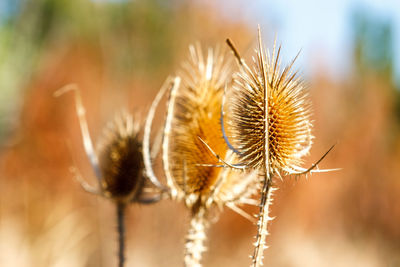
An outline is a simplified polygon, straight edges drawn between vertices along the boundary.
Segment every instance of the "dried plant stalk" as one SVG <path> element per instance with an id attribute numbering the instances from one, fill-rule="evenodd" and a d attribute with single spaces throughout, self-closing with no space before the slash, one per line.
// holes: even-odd
<path id="1" fill-rule="evenodd" d="M 255 175 L 251 173 L 244 174 L 228 168 L 217 168 L 222 165 L 218 157 L 237 158 L 230 151 L 221 134 L 220 115 L 223 95 L 226 83 L 231 81 L 230 62 L 226 61 L 223 55 L 218 49 L 209 49 L 205 59 L 199 46 L 190 46 L 190 53 L 189 60 L 185 62 L 179 75 L 182 79 L 182 83 L 171 90 L 164 132 L 163 149 L 163 160 L 164 170 L 172 198 L 185 201 L 186 206 L 190 209 L 192 216 L 190 227 L 186 240 L 184 261 L 186 266 L 201 266 L 202 253 L 206 250 L 204 244 L 206 237 L 205 232 L 209 221 L 208 210 L 214 206 L 221 207 L 225 204 L 242 214 L 246 214 L 235 206 L 248 198 L 253 191 Z"/>
<path id="2" fill-rule="evenodd" d="M 117 216 L 118 248 L 118 267 L 124 267 L 125 259 L 124 253 L 125 249 L 125 225 L 124 220 L 126 207 L 128 203 L 138 201 L 142 192 L 145 181 L 143 174 L 143 161 L 141 147 L 141 143 L 138 138 L 139 128 L 139 124 L 134 124 L 132 117 L 126 113 L 122 113 L 111 122 L 104 132 L 102 141 L 99 143 L 98 152 L 100 156 L 99 163 L 99 167 L 102 174 L 102 178 L 100 183 L 102 194 L 106 197 L 112 199 L 116 204 Z"/>
<path id="3" fill-rule="evenodd" d="M 85 111 L 78 89 L 76 85 L 68 85 L 55 93 L 55 97 L 71 90 L 75 92 L 76 108 L 80 124 L 85 150 L 98 180 L 98 185 L 94 187 L 85 182 L 77 170 L 75 174 L 82 187 L 87 191 L 108 198 L 114 202 L 116 206 L 116 211 L 118 238 L 118 266 L 123 267 L 125 262 L 124 252 L 125 244 L 125 231 L 124 218 L 126 207 L 129 203 L 134 202 L 142 203 L 146 204 L 155 202 L 160 199 L 159 194 L 147 198 L 145 192 L 149 187 L 150 183 L 144 175 L 144 165 L 142 153 L 142 142 L 139 138 L 140 126 L 138 122 L 134 121 L 132 116 L 125 112 L 118 114 L 108 125 L 104 131 L 102 138 L 96 151 L 94 151 L 85 116 Z"/>
<path id="4" fill-rule="evenodd" d="M 282 70 L 280 66 L 280 48 L 276 51 L 274 46 L 272 57 L 264 50 L 259 29 L 259 41 L 257 54 L 252 69 L 247 65 L 229 40 L 228 44 L 232 49 L 239 62 L 240 69 L 236 76 L 231 98 L 229 123 L 231 131 L 230 139 L 234 148 L 238 151 L 240 162 L 249 168 L 258 169 L 263 177 L 263 184 L 261 195 L 258 227 L 252 263 L 253 267 L 262 265 L 263 253 L 266 247 L 265 242 L 267 234 L 267 224 L 270 219 L 268 212 L 268 207 L 271 202 L 272 186 L 272 176 L 277 175 L 298 174 L 305 169 L 299 167 L 302 163 L 302 157 L 308 153 L 311 147 L 313 136 L 311 135 L 310 106 L 305 89 L 300 78 L 291 71 L 292 64 Z"/>
<path id="5" fill-rule="evenodd" d="M 197 197 L 210 191 L 222 169 L 210 167 L 199 167 L 200 163 L 217 164 L 219 163 L 202 142 L 201 139 L 211 146 L 219 154 L 225 156 L 227 147 L 220 135 L 219 115 L 224 86 L 229 77 L 229 69 L 222 56 L 218 51 L 209 50 L 208 56 L 205 62 L 199 47 L 190 46 L 190 60 L 183 65 L 183 70 L 179 73 L 182 78 L 182 85 L 172 93 L 167 121 L 169 133 L 166 134 L 174 141 L 166 143 L 170 139 L 164 139 L 164 160 L 167 164 L 166 173 L 169 184 L 180 199 L 185 195 L 191 195 L 190 199 L 196 202 Z"/>

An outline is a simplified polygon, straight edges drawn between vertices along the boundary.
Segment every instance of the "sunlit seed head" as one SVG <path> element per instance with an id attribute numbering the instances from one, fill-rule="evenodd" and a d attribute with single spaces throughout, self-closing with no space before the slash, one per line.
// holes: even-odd
<path id="1" fill-rule="evenodd" d="M 99 165 L 102 176 L 101 186 L 105 195 L 117 201 L 129 201 L 136 196 L 141 189 L 144 183 L 143 172 L 143 163 L 141 142 L 138 138 L 139 125 L 134 123 L 132 117 L 126 113 L 122 113 L 117 116 L 108 126 L 104 132 L 103 136 L 98 149 L 99 161 Z"/>
<path id="2" fill-rule="evenodd" d="M 209 49 L 205 59 L 200 48 L 191 46 L 189 60 L 185 62 L 179 74 L 183 81 L 172 88 L 168 106 L 166 122 L 164 130 L 163 153 L 164 170 L 172 197 L 184 200 L 187 206 L 195 213 L 201 209 L 207 209 L 215 204 L 220 207 L 226 205 L 248 218 L 246 214 L 235 206 L 248 200 L 256 191 L 258 185 L 256 181 L 258 177 L 255 172 L 245 172 L 230 168 L 224 165 L 224 161 L 217 158 L 224 159 L 230 162 L 235 162 L 239 159 L 229 148 L 224 139 L 221 124 L 221 111 L 226 87 L 232 86 L 232 74 L 231 67 L 234 62 L 225 59 L 224 54 L 217 49 Z"/>
<path id="3" fill-rule="evenodd" d="M 184 63 L 182 68 L 178 75 L 182 77 L 182 82 L 178 90 L 173 109 L 169 136 L 171 141 L 168 145 L 171 178 L 176 189 L 185 195 L 194 194 L 198 195 L 210 191 L 221 171 L 221 168 L 205 166 L 199 166 L 202 164 L 218 164 L 218 161 L 209 151 L 199 138 L 203 140 L 213 148 L 219 155 L 224 156 L 227 150 L 227 147 L 220 133 L 221 131 L 219 122 L 221 103 L 225 84 L 230 78 L 230 69 L 222 53 L 217 49 L 209 49 L 206 58 L 204 58 L 200 46 L 190 46 L 190 50 L 189 59 Z"/>
<path id="4" fill-rule="evenodd" d="M 307 92 L 301 79 L 291 70 L 293 62 L 282 70 L 280 66 L 280 47 L 277 52 L 274 48 L 272 57 L 264 52 L 261 41 L 260 46 L 251 68 L 244 64 L 236 74 L 233 93 L 231 97 L 230 114 L 231 140 L 241 154 L 241 161 L 254 168 L 260 168 L 264 163 L 265 150 L 268 150 L 268 170 L 273 173 L 295 173 L 302 161 L 302 157 L 309 152 L 312 142 L 310 114 L 310 103 L 307 97 Z M 266 118 L 268 130 L 265 132 Z M 264 101 L 266 91 L 267 101 Z M 267 113 L 265 107 L 267 104 Z"/>

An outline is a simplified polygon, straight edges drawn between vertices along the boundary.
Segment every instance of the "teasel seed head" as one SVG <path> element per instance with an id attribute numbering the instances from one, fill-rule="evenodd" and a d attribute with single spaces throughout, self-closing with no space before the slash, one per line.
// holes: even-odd
<path id="1" fill-rule="evenodd" d="M 152 173 L 145 172 L 144 159 L 147 156 L 142 147 L 144 144 L 147 148 L 150 146 L 148 141 L 145 145 L 139 137 L 141 125 L 131 115 L 124 111 L 118 114 L 108 125 L 105 129 L 96 151 L 94 150 L 85 115 L 85 109 L 83 105 L 78 86 L 74 84 L 70 84 L 56 91 L 53 96 L 59 96 L 69 91 L 75 92 L 75 101 L 76 111 L 79 121 L 85 151 L 96 175 L 98 182 L 98 186 L 91 186 L 84 180 L 77 169 L 73 169 L 76 177 L 85 191 L 108 198 L 116 204 L 116 212 L 118 239 L 118 266 L 123 267 L 125 262 L 125 225 L 124 220 L 126 207 L 133 202 L 148 204 L 156 202 L 160 200 L 162 195 L 162 188 L 159 187 L 159 182 L 154 180 L 155 176 L 147 176 Z M 148 197 L 146 191 L 152 192 L 154 196 Z M 148 186 L 152 183 L 151 187 Z"/>
<path id="2" fill-rule="evenodd" d="M 250 167 L 258 169 L 263 168 L 264 154 L 268 147 L 268 164 L 267 169 L 273 174 L 287 174 L 298 173 L 302 162 L 302 157 L 308 153 L 311 147 L 313 137 L 311 133 L 312 124 L 310 119 L 311 109 L 307 91 L 301 78 L 291 69 L 295 60 L 282 70 L 280 60 L 280 46 L 276 52 L 275 44 L 271 57 L 269 53 L 264 53 L 263 45 L 260 38 L 259 50 L 254 60 L 251 68 L 241 61 L 240 69 L 235 75 L 235 81 L 231 98 L 229 123 L 231 130 L 231 139 L 233 144 L 240 153 L 240 160 Z"/>
<path id="3" fill-rule="evenodd" d="M 251 69 L 240 56 L 229 39 L 227 41 L 239 62 L 240 69 L 236 74 L 230 105 L 230 123 L 232 146 L 240 158 L 241 162 L 250 168 L 258 170 L 263 180 L 261 192 L 257 228 L 257 232 L 254 252 L 252 258 L 252 266 L 257 267 L 262 265 L 264 251 L 267 247 L 265 241 L 268 234 L 267 226 L 269 219 L 269 206 L 272 200 L 273 184 L 272 179 L 274 175 L 298 174 L 310 172 L 315 165 L 307 170 L 301 168 L 302 157 L 308 153 L 311 147 L 313 137 L 311 133 L 312 124 L 310 120 L 311 110 L 306 90 L 301 79 L 291 69 L 295 60 L 282 70 L 280 64 L 280 46 L 276 52 L 276 44 L 271 55 L 265 52 L 262 42 L 260 27 L 258 32 L 259 47 Z"/>
<path id="4" fill-rule="evenodd" d="M 223 170 L 212 166 L 201 166 L 201 164 L 217 165 L 218 161 L 210 152 L 204 144 L 203 140 L 218 154 L 224 156 L 228 149 L 220 133 L 220 111 L 222 98 L 226 81 L 230 81 L 230 66 L 219 49 L 209 49 L 207 57 L 203 59 L 202 48 L 198 45 L 189 47 L 190 54 L 189 60 L 183 64 L 182 70 L 178 73 L 182 80 L 181 85 L 171 92 L 171 99 L 169 105 L 166 128 L 169 129 L 168 138 L 165 138 L 164 147 L 167 179 L 172 190 L 180 198 L 184 198 L 189 206 L 193 205 L 201 195 L 205 195 L 211 191 Z"/>
<path id="5" fill-rule="evenodd" d="M 132 116 L 126 112 L 117 115 L 113 121 L 106 127 L 98 147 L 99 165 L 102 176 L 101 184 L 102 190 L 106 196 L 116 201 L 128 202 L 134 199 L 141 190 L 144 184 L 143 169 L 142 146 L 139 137 L 139 131 L 140 127 L 139 123 L 133 121 Z"/>
<path id="6" fill-rule="evenodd" d="M 84 190 L 88 192 L 106 197 L 119 205 L 125 205 L 131 202 L 137 202 L 147 204 L 157 202 L 161 197 L 161 190 L 155 182 L 145 174 L 144 160 L 142 145 L 142 140 L 140 136 L 142 125 L 132 115 L 125 111 L 121 111 L 108 124 L 104 131 L 95 151 L 88 127 L 85 115 L 85 109 L 80 94 L 78 86 L 74 84 L 69 84 L 58 90 L 53 95 L 57 97 L 65 93 L 70 91 L 74 92 L 76 111 L 79 121 L 83 142 L 84 148 L 95 174 L 98 182 L 97 186 L 92 186 L 87 183 L 76 168 L 71 168 Z"/>
<path id="7" fill-rule="evenodd" d="M 256 192 L 258 183 L 253 181 L 257 179 L 256 172 L 246 172 L 224 167 L 219 157 L 233 162 L 238 160 L 238 156 L 230 150 L 223 137 L 221 120 L 225 88 L 232 85 L 232 61 L 225 58 L 225 51 L 220 51 L 219 46 L 215 49 L 209 48 L 205 58 L 199 45 L 189 47 L 189 59 L 183 65 L 182 69 L 178 72 L 179 76 L 174 80 L 167 109 L 167 116 L 164 129 L 163 156 L 164 170 L 172 197 L 184 200 L 189 208 L 216 204 L 220 207 L 226 204 L 233 205 L 240 204 L 242 199 L 247 199 Z"/>
<path id="8" fill-rule="evenodd" d="M 221 129 L 221 109 L 225 86 L 231 86 L 232 78 L 231 63 L 219 49 L 209 49 L 206 57 L 204 59 L 200 45 L 189 47 L 190 54 L 188 61 L 183 64 L 183 68 L 178 74 L 182 79 L 180 84 L 180 78 L 175 78 L 175 85 L 172 87 L 168 104 L 166 121 L 164 129 L 163 156 L 164 170 L 172 197 L 184 201 L 191 212 L 190 228 L 186 237 L 185 253 L 184 262 L 187 267 L 201 266 L 202 253 L 206 250 L 204 243 L 206 236 L 206 231 L 210 223 L 210 209 L 215 205 L 221 208 L 225 205 L 244 216 L 248 215 L 235 206 L 256 191 L 251 189 L 258 185 L 253 181 L 258 177 L 253 173 L 245 173 L 229 168 L 223 168 L 219 157 L 235 161 L 237 156 L 230 151 L 224 140 Z"/>

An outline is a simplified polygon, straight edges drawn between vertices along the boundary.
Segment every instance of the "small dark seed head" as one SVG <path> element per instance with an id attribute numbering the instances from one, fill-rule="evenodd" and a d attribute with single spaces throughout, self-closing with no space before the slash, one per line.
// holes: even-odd
<path id="1" fill-rule="evenodd" d="M 129 201 L 135 198 L 140 192 L 144 184 L 143 171 L 143 163 L 141 143 L 138 138 L 138 133 L 139 127 L 133 123 L 132 117 L 124 113 L 115 118 L 115 119 L 106 129 L 99 147 L 99 164 L 102 175 L 102 179 L 101 186 L 103 191 L 106 196 L 116 201 Z"/>

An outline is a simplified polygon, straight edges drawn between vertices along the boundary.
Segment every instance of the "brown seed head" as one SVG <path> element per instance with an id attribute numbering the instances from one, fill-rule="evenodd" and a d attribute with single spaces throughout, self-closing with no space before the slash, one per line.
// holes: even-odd
<path id="1" fill-rule="evenodd" d="M 254 168 L 260 168 L 264 163 L 263 159 L 266 148 L 269 152 L 268 169 L 271 173 L 281 173 L 288 174 L 298 172 L 304 155 L 308 153 L 312 143 L 310 112 L 310 103 L 307 98 L 307 93 L 302 81 L 291 69 L 294 61 L 282 70 L 280 66 L 280 47 L 275 55 L 275 46 L 272 55 L 265 54 L 260 39 L 260 44 L 252 69 L 242 62 L 240 70 L 236 75 L 230 109 L 230 116 L 231 139 L 234 145 L 240 153 L 241 161 Z M 269 129 L 265 130 L 266 124 Z"/>
<path id="2" fill-rule="evenodd" d="M 182 78 L 182 82 L 175 92 L 171 92 L 170 106 L 168 112 L 164 148 L 167 152 L 164 158 L 165 171 L 169 185 L 172 189 L 172 194 L 185 199 L 188 206 L 192 206 L 201 197 L 203 201 L 225 203 L 239 197 L 233 193 L 242 194 L 247 190 L 243 189 L 250 184 L 249 178 L 245 184 L 237 182 L 244 174 L 234 170 L 215 167 L 215 165 L 221 165 L 217 158 L 210 152 L 205 143 L 217 154 L 222 158 L 228 157 L 233 158 L 222 136 L 220 120 L 220 114 L 225 85 L 231 82 L 231 76 L 230 61 L 226 61 L 223 54 L 217 49 L 209 49 L 205 60 L 199 46 L 190 46 L 190 59 L 184 64 L 183 68 L 179 74 Z M 235 188 L 235 191 L 229 189 Z"/>
<path id="3" fill-rule="evenodd" d="M 227 150 L 227 147 L 222 138 L 220 132 L 219 116 L 221 101 L 225 84 L 229 77 L 229 68 L 224 59 L 223 55 L 219 53 L 218 49 L 208 51 L 208 57 L 204 60 L 201 50 L 199 46 L 190 46 L 190 57 L 188 61 L 184 63 L 182 71 L 179 73 L 182 78 L 182 83 L 178 90 L 175 102 L 174 113 L 172 116 L 170 137 L 174 140 L 169 144 L 169 160 L 171 163 L 170 170 L 172 178 L 177 189 L 185 194 L 201 194 L 210 190 L 215 182 L 221 170 L 220 168 L 201 166 L 198 164 L 218 164 L 217 160 L 200 140 L 199 137 L 212 147 L 216 153 L 224 156 Z"/>
<path id="4" fill-rule="evenodd" d="M 134 198 L 140 191 L 144 183 L 143 172 L 143 163 L 141 142 L 138 140 L 139 125 L 134 123 L 132 117 L 126 113 L 122 113 L 115 118 L 108 126 L 105 131 L 99 146 L 99 165 L 102 176 L 101 185 L 103 191 L 106 196 L 117 201 L 129 201 Z"/>
<path id="5" fill-rule="evenodd" d="M 210 217 L 210 208 L 216 204 L 220 207 L 226 205 L 244 216 L 250 216 L 235 206 L 255 190 L 246 190 L 257 183 L 252 182 L 256 175 L 248 175 L 231 168 L 223 168 L 221 157 L 230 160 L 235 159 L 235 155 L 230 151 L 223 137 L 220 120 L 222 103 L 225 87 L 231 83 L 232 75 L 229 62 L 225 60 L 224 55 L 217 50 L 209 49 L 205 60 L 199 46 L 190 46 L 190 57 L 178 74 L 183 80 L 177 77 L 171 91 L 164 130 L 163 153 L 164 170 L 170 190 L 171 196 L 179 200 L 183 199 L 192 214 L 189 231 L 186 237 L 185 254 L 185 266 L 201 266 L 202 253 L 206 250 L 204 243 Z"/>

